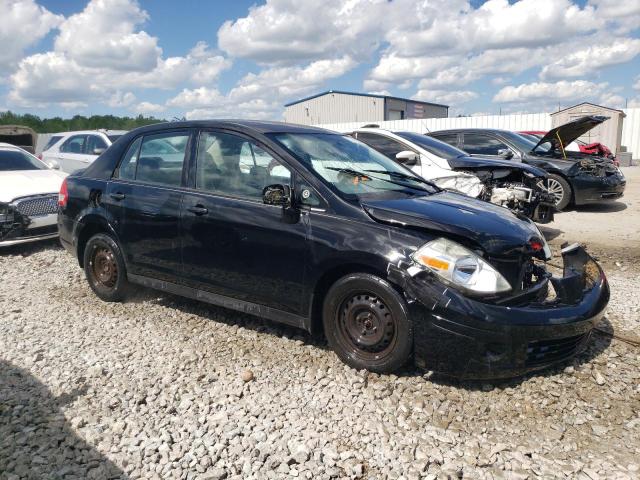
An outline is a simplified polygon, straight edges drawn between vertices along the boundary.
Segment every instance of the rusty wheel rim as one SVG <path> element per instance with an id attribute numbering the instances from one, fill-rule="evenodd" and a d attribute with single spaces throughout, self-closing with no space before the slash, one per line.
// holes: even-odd
<path id="1" fill-rule="evenodd" d="M 114 254 L 108 247 L 96 247 L 93 254 L 91 269 L 93 278 L 95 283 L 102 286 L 110 289 L 114 288 L 117 281 L 118 269 Z"/>

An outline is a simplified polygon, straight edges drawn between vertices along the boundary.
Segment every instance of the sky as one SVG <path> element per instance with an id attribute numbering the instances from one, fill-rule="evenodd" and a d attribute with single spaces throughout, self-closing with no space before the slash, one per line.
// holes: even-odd
<path id="1" fill-rule="evenodd" d="M 0 109 L 48 117 L 80 114 L 151 115 L 161 118 L 258 118 L 282 120 L 284 104 L 329 89 L 385 94 L 451 105 L 450 116 L 551 111 L 586 100 L 617 108 L 640 106 L 640 0 L 495 0 L 483 1 L 443 0 L 269 0 L 265 2 L 174 0 L 0 0 Z"/>

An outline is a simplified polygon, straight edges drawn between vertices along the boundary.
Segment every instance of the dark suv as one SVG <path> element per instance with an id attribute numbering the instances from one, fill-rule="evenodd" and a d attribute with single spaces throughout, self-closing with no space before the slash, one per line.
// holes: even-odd
<path id="1" fill-rule="evenodd" d="M 267 318 L 310 331 L 323 331 L 334 351 L 350 366 L 381 372 L 395 371 L 412 358 L 420 366 L 464 377 L 500 377 L 520 374 L 570 357 L 582 349 L 608 301 L 609 288 L 601 268 L 579 245 L 564 249 L 565 277 L 553 278 L 543 265 L 551 253 L 536 224 L 489 203 L 441 190 L 357 140 L 322 129 L 276 123 L 245 121 L 203 121 L 162 124 L 140 128 L 123 136 L 84 171 L 68 177 L 60 192 L 58 222 L 62 244 L 78 259 L 94 292 L 105 301 L 123 300 L 131 282 Z"/>

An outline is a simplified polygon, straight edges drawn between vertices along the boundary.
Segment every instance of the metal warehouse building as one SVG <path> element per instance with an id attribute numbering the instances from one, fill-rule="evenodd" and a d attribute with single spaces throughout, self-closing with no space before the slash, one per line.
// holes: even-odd
<path id="1" fill-rule="evenodd" d="M 389 96 L 329 90 L 285 105 L 285 122 L 309 125 L 346 122 L 372 122 L 390 120 L 436 118 L 448 118 L 448 106 L 434 103 L 424 102 Z"/>

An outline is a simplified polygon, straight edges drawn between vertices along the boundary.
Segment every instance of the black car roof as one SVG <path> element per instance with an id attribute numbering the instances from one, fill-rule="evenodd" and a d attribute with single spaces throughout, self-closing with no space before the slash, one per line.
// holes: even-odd
<path id="1" fill-rule="evenodd" d="M 237 129 L 238 127 L 262 134 L 267 133 L 337 133 L 332 131 L 316 127 L 273 121 L 224 119 L 216 120 L 196 120 L 172 122 L 167 122 L 149 125 L 135 130 L 137 132 L 159 131 L 180 128 L 233 128 Z"/>

